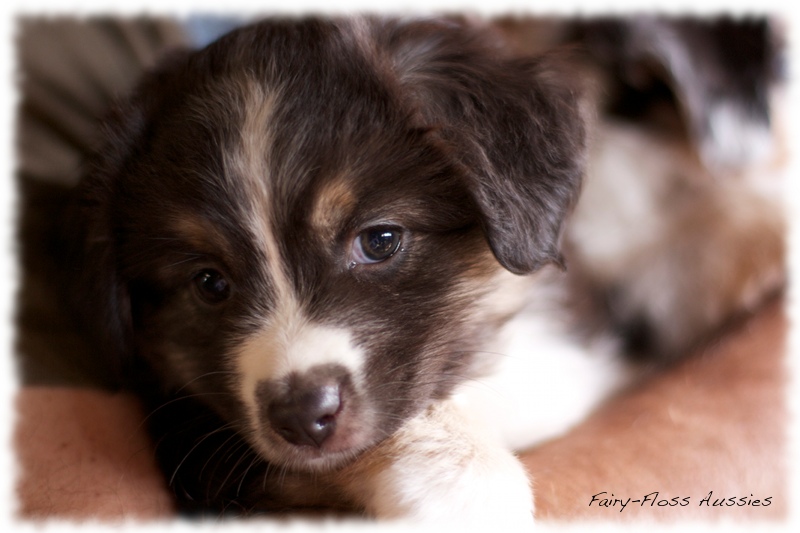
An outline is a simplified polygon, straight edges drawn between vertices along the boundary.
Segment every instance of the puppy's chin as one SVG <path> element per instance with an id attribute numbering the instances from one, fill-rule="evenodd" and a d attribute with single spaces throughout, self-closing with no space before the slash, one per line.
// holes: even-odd
<path id="1" fill-rule="evenodd" d="M 254 440 L 253 445 L 267 461 L 279 467 L 284 467 L 294 471 L 311 472 L 328 472 L 344 467 L 358 458 L 361 453 L 375 445 L 380 439 L 376 431 L 370 431 L 365 425 L 355 429 L 345 428 L 320 446 L 300 445 L 288 443 L 278 434 L 270 428 L 262 428 L 259 435 Z"/>
<path id="2" fill-rule="evenodd" d="M 334 471 L 346 466 L 355 460 L 368 446 L 359 447 L 337 452 L 329 452 L 308 447 L 283 450 L 276 455 L 273 449 L 269 455 L 269 462 L 274 465 L 298 472 L 316 472 L 321 473 Z"/>

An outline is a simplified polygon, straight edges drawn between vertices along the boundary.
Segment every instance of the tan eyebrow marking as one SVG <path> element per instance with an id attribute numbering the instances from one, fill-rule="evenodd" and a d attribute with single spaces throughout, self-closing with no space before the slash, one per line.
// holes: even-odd
<path id="1" fill-rule="evenodd" d="M 338 175 L 321 187 L 316 195 L 310 217 L 310 223 L 316 231 L 326 242 L 332 240 L 347 218 L 352 212 L 356 204 L 356 197 L 349 181 L 342 175 Z"/>
<path id="2" fill-rule="evenodd" d="M 229 242 L 222 232 L 211 222 L 201 217 L 188 214 L 173 215 L 170 226 L 170 230 L 182 241 L 190 245 L 193 249 L 207 253 L 213 253 L 220 254 L 224 256 L 229 256 L 233 253 Z"/>

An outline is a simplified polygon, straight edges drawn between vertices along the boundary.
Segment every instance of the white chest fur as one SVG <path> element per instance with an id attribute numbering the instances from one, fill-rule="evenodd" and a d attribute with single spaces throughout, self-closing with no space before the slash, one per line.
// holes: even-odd
<path id="1" fill-rule="evenodd" d="M 609 337 L 583 342 L 570 335 L 564 321 L 536 305 L 517 315 L 502 330 L 495 345 L 487 347 L 488 357 L 496 357 L 494 372 L 483 378 L 466 382 L 456 392 L 454 400 L 488 425 L 487 430 L 496 432 L 507 446 L 519 450 L 546 439 L 559 435 L 581 420 L 614 391 L 629 381 L 631 372 L 617 355 L 616 343 Z"/>

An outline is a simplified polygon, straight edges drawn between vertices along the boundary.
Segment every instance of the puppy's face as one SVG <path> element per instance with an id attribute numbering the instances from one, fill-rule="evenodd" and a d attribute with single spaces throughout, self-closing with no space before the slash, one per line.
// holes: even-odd
<path id="1" fill-rule="evenodd" d="M 83 245 L 94 280 L 123 312 L 115 320 L 118 345 L 146 361 L 167 389 L 200 396 L 269 461 L 307 471 L 338 466 L 388 435 L 404 421 L 469 377 L 475 354 L 503 314 L 487 310 L 500 271 L 527 272 L 557 257 L 556 245 L 561 221 L 574 199 L 582 162 L 583 136 L 575 97 L 555 83 L 549 66 L 509 59 L 479 33 L 452 23 L 400 23 L 358 20 L 335 22 L 306 21 L 264 24 L 241 30 L 198 53 L 177 59 L 152 75 L 110 123 L 109 140 L 82 192 L 89 199 Z"/>
<path id="2" fill-rule="evenodd" d="M 394 113 L 348 131 L 349 102 L 360 96 L 353 87 L 342 102 L 310 103 L 313 94 L 298 94 L 309 81 L 269 92 L 252 79 L 226 86 L 227 96 L 204 102 L 204 113 L 229 116 L 193 123 L 194 102 L 175 118 L 180 127 L 156 132 L 152 151 L 140 158 L 131 173 L 132 188 L 125 202 L 120 247 L 125 277 L 132 280 L 133 316 L 141 353 L 163 369 L 164 378 L 190 391 L 208 393 L 228 419 L 237 420 L 269 458 L 312 465 L 334 462 L 389 434 L 400 421 L 452 386 L 455 377 L 466 373 L 465 356 L 477 348 L 470 314 L 497 266 L 476 226 L 475 210 L 457 171 L 424 133 L 410 129 Z M 182 142 L 184 130 L 197 129 L 197 137 Z M 245 103 L 241 109 L 226 108 L 232 98 Z M 222 123 L 231 130 L 228 139 L 216 126 Z M 158 205 L 158 209 L 142 210 L 141 205 Z"/>

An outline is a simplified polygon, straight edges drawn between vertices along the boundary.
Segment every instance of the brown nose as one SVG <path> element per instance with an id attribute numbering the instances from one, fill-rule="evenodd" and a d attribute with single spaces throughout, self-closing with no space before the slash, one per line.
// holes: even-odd
<path id="1" fill-rule="evenodd" d="M 269 404 L 267 417 L 272 428 L 288 442 L 295 445 L 307 445 L 319 448 L 336 430 L 337 416 L 342 406 L 341 390 L 339 384 L 333 380 L 326 383 L 307 386 L 300 384 L 295 384 L 284 397 L 275 399 Z"/>

